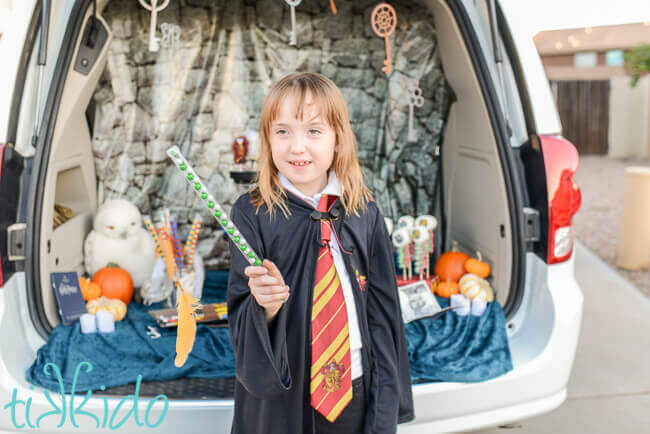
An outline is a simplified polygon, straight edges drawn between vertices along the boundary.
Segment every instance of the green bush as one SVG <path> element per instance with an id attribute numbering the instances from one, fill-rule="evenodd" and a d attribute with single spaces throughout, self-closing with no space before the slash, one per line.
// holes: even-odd
<path id="1" fill-rule="evenodd" d="M 650 72 L 650 44 L 642 44 L 624 53 L 624 57 L 625 69 L 632 75 L 631 88 L 636 86 L 641 75 Z"/>

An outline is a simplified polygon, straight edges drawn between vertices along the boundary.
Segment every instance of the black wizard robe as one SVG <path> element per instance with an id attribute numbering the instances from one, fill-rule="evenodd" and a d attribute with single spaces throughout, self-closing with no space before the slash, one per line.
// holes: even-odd
<path id="1" fill-rule="evenodd" d="M 285 189 L 291 214 L 287 219 L 278 208 L 271 219 L 264 204 L 256 215 L 250 193 L 243 194 L 233 205 L 230 218 L 261 259 L 267 258 L 276 264 L 290 290 L 290 295 L 270 325 L 266 323 L 264 310 L 251 295 L 244 269 L 249 264 L 235 244 L 230 240 L 231 266 L 228 281 L 227 301 L 230 336 L 234 350 L 236 370 L 234 418 L 231 432 L 235 434 L 312 434 L 314 430 L 314 411 L 310 404 L 311 322 L 312 294 L 321 237 L 320 222 L 311 219 L 310 214 L 316 209 L 307 202 Z M 404 328 L 398 296 L 392 246 L 383 217 L 375 203 L 370 201 L 365 212 L 347 217 L 338 197 L 330 209 L 331 214 L 339 213 L 339 217 L 332 221 L 340 242 L 344 262 L 352 284 L 362 342 L 363 377 L 368 394 L 364 434 L 396 433 L 396 424 L 414 419 L 409 361 Z"/>

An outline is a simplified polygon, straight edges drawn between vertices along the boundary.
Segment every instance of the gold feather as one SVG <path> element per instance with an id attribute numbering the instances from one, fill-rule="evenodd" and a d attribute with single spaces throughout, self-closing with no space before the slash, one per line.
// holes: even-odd
<path id="1" fill-rule="evenodd" d="M 177 295 L 177 313 L 178 319 L 177 332 L 176 351 L 175 366 L 180 367 L 184 365 L 194 344 L 196 333 L 196 320 L 195 313 L 200 305 L 199 300 L 191 294 L 184 291 L 179 281 L 176 281 Z"/>

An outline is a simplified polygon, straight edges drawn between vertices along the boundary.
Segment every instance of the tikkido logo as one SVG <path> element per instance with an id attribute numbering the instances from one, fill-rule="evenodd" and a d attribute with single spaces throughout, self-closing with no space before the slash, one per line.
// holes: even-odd
<path id="1" fill-rule="evenodd" d="M 88 390 L 80 404 L 76 408 L 74 402 L 75 398 L 82 399 L 80 396 L 75 396 L 75 388 L 82 365 L 86 368 L 85 373 L 92 372 L 92 363 L 81 361 L 76 367 L 70 394 L 64 394 L 64 385 L 60 370 L 56 364 L 48 363 L 43 367 L 43 372 L 47 375 L 51 375 L 50 367 L 54 372 L 60 391 L 60 405 L 54 402 L 48 390 L 44 390 L 44 395 L 53 410 L 40 414 L 33 425 L 29 416 L 33 398 L 29 397 L 26 401 L 17 398 L 18 391 L 15 387 L 12 392 L 11 401 L 4 405 L 3 409 L 11 412 L 12 425 L 17 429 L 22 429 L 26 426 L 33 429 L 40 428 L 40 421 L 45 417 L 60 415 L 60 421 L 56 428 L 61 428 L 65 423 L 67 414 L 69 413 L 70 421 L 75 428 L 79 428 L 76 417 L 81 415 L 95 419 L 96 428 L 100 428 L 100 418 L 96 415 L 82 409 L 92 395 L 92 390 Z M 154 428 L 161 424 L 168 410 L 168 399 L 163 393 L 151 399 L 147 406 L 144 417 L 144 422 L 139 420 L 138 407 L 138 395 L 142 376 L 138 374 L 134 395 L 128 395 L 121 399 L 114 408 L 109 419 L 109 407 L 107 399 L 103 397 L 103 417 L 101 423 L 101 428 L 106 428 L 108 422 L 108 429 L 113 430 L 120 428 L 129 418 L 133 412 L 135 423 L 139 426 L 145 425 L 150 428 Z M 153 406 L 159 399 L 163 401 L 164 406 L 157 421 L 151 424 L 149 414 Z M 131 399 L 133 403 L 132 407 L 117 424 L 115 419 L 122 406 Z M 18 424 L 17 415 L 19 411 L 19 404 L 25 407 L 23 423 Z M 101 385 L 100 389 L 105 391 L 105 386 Z M 65 402 L 69 398 L 69 407 Z M 30 390 L 35 389 L 32 384 Z"/>

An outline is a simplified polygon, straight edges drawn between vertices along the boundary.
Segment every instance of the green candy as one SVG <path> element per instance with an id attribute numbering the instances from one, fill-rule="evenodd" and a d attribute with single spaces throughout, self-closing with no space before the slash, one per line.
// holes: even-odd
<path id="1" fill-rule="evenodd" d="M 207 205 L 208 205 L 209 208 L 213 208 L 215 204 L 214 203 L 213 201 L 208 201 Z"/>
<path id="2" fill-rule="evenodd" d="M 181 171 L 185 171 L 187 168 L 187 167 L 185 163 L 181 163 L 179 167 Z"/>
<path id="3" fill-rule="evenodd" d="M 222 219 L 221 222 L 222 226 L 224 226 L 225 227 L 228 223 L 227 219 Z"/>
<path id="4" fill-rule="evenodd" d="M 203 192 L 201 195 L 202 199 L 207 199 L 208 195 L 206 192 Z"/>
<path id="5" fill-rule="evenodd" d="M 261 261 L 258 259 L 255 260 L 255 265 L 259 266 L 260 264 L 261 266 Z"/>
<path id="6" fill-rule="evenodd" d="M 243 250 L 246 250 L 247 247 L 245 243 L 241 243 L 240 247 L 242 251 Z"/>
<path id="7" fill-rule="evenodd" d="M 216 217 L 220 217 L 221 216 L 221 212 L 220 210 L 216 210 L 214 214 Z"/>
<path id="8" fill-rule="evenodd" d="M 240 237 L 238 236 L 234 236 L 233 239 L 235 243 L 239 243 L 240 239 Z"/>
<path id="9" fill-rule="evenodd" d="M 201 184 L 198 182 L 197 181 L 194 185 L 194 187 L 197 191 L 201 189 Z"/>
<path id="10" fill-rule="evenodd" d="M 187 179 L 190 181 L 192 181 L 194 179 L 194 175 L 192 173 L 188 173 L 187 175 Z"/>
<path id="11" fill-rule="evenodd" d="M 255 253 L 252 251 L 249 251 L 248 255 L 251 259 L 252 258 L 255 256 Z"/>
<path id="12" fill-rule="evenodd" d="M 231 236 L 234 232 L 234 228 L 230 227 L 228 229 L 227 227 L 227 231 Z"/>

